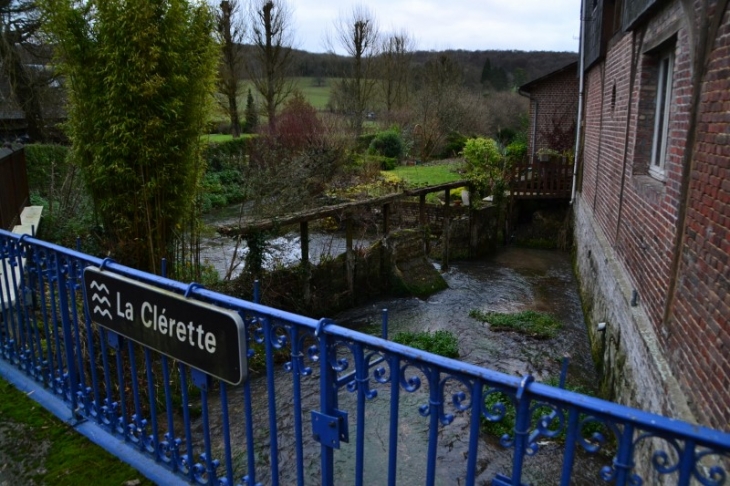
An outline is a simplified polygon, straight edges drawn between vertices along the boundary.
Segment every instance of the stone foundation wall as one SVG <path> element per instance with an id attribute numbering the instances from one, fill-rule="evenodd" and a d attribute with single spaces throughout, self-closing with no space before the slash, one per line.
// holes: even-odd
<path id="1" fill-rule="evenodd" d="M 617 257 L 606 236 L 596 223 L 589 204 L 578 197 L 574 205 L 575 231 L 576 271 L 579 280 L 593 356 L 597 364 L 604 396 L 615 402 L 691 422 L 697 423 L 697 419 L 691 412 L 686 399 L 661 350 L 658 339 L 650 320 L 642 305 L 632 306 L 632 294 L 634 287 L 625 268 Z M 638 467 L 650 467 L 650 452 L 647 448 L 637 459 Z M 605 331 L 597 331 L 597 325 L 602 322 L 606 323 Z M 649 471 L 638 471 L 647 480 Z M 646 484 L 659 484 L 654 481 Z"/>

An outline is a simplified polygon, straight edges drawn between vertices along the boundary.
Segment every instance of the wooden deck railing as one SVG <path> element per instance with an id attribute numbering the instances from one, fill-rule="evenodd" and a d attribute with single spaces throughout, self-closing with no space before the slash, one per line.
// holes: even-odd
<path id="1" fill-rule="evenodd" d="M 548 161 L 542 161 L 535 158 L 519 163 L 513 164 L 510 185 L 510 196 L 520 199 L 545 198 L 570 198 L 572 188 L 573 160 L 565 158 L 553 158 Z"/>

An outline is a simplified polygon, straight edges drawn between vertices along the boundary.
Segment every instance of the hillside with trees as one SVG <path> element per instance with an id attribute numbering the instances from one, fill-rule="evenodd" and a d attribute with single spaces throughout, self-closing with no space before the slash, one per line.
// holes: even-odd
<path id="1" fill-rule="evenodd" d="M 464 83 L 468 86 L 477 86 L 481 84 L 485 64 L 489 63 L 494 70 L 502 69 L 515 87 L 549 73 L 577 60 L 578 54 L 574 52 L 498 50 L 475 51 L 457 50 L 435 51 L 416 51 L 411 52 L 411 65 L 416 69 L 421 68 L 431 59 L 446 55 L 462 67 Z M 295 50 L 293 70 L 295 76 L 316 78 L 317 77 L 326 78 L 335 76 L 347 69 L 350 64 L 350 58 L 329 53 L 312 53 Z"/>

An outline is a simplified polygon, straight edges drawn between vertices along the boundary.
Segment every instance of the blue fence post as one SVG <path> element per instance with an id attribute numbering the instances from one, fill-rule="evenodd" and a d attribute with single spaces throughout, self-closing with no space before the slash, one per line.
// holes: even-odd
<path id="1" fill-rule="evenodd" d="M 69 314 L 69 305 L 67 292 L 69 283 L 66 277 L 68 270 L 68 266 L 62 264 L 58 255 L 55 256 L 55 268 L 58 285 L 59 310 L 63 329 L 63 336 L 66 358 L 66 362 L 68 385 L 68 393 L 71 404 L 72 418 L 72 422 L 75 422 L 77 417 L 77 375 L 76 362 L 74 352 L 74 341 L 72 337 L 71 327 L 72 323 Z"/>
<path id="2" fill-rule="evenodd" d="M 633 443 L 634 429 L 633 425 L 626 423 L 619 439 L 619 448 L 614 459 L 615 485 L 635 484 L 631 480 L 631 476 L 633 468 L 633 453 L 634 445 Z"/>
<path id="3" fill-rule="evenodd" d="M 212 383 L 211 377 L 207 374 L 195 368 L 190 368 L 190 374 L 193 385 L 197 387 L 201 395 L 201 404 L 204 446 L 204 451 L 200 456 L 204 464 L 197 463 L 191 455 L 190 459 L 193 469 L 193 477 L 197 482 L 201 482 L 204 477 L 206 483 L 212 486 L 218 486 L 217 469 L 220 463 L 212 457 L 212 447 L 210 433 L 210 426 L 208 402 L 208 392 Z"/>
<path id="4" fill-rule="evenodd" d="M 528 389 L 529 384 L 533 382 L 534 378 L 530 375 L 526 375 L 523 379 L 516 393 L 517 405 L 516 421 L 514 432 L 514 451 L 512 471 L 512 485 L 521 485 L 521 477 L 524 458 L 527 450 L 530 424 L 530 401 Z"/>
<path id="5" fill-rule="evenodd" d="M 331 417 L 336 414 L 337 402 L 336 372 L 331 365 L 331 360 L 335 359 L 333 347 L 327 334 L 324 330 L 326 324 L 326 320 L 322 319 L 319 324 L 315 333 L 318 340 L 320 364 L 320 414 Z M 320 437 L 314 438 L 321 442 L 321 477 L 323 486 L 334 486 L 334 451 L 333 447 Z"/>

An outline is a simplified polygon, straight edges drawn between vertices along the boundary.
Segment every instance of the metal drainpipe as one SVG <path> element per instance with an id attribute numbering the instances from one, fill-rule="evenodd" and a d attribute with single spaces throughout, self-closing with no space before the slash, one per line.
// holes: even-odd
<path id="1" fill-rule="evenodd" d="M 518 94 L 526 97 L 534 104 L 534 108 L 532 124 L 533 129 L 531 146 L 530 163 L 534 160 L 536 149 L 537 138 L 536 138 L 538 114 L 539 104 L 537 99 L 532 98 L 531 94 L 518 89 Z"/>
<path id="2" fill-rule="evenodd" d="M 570 204 L 572 205 L 575 199 L 578 167 L 579 152 L 581 141 L 583 104 L 584 94 L 584 73 L 585 51 L 585 33 L 586 23 L 585 0 L 581 0 L 581 28 L 579 46 L 579 54 L 580 58 L 579 67 L 579 95 L 575 146 L 574 163 Z"/>

